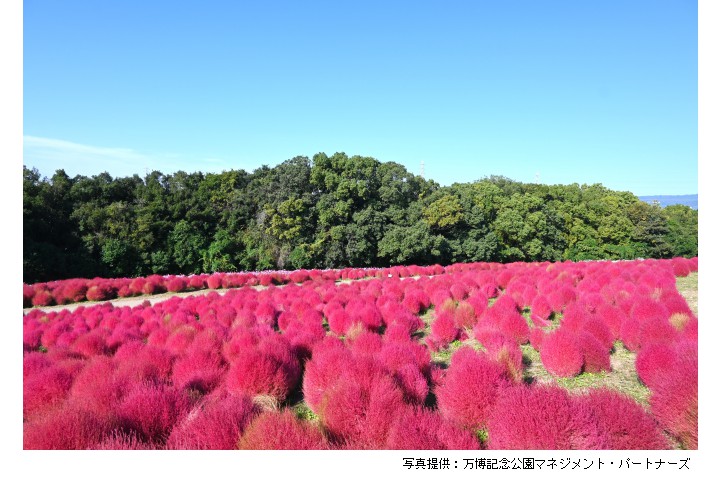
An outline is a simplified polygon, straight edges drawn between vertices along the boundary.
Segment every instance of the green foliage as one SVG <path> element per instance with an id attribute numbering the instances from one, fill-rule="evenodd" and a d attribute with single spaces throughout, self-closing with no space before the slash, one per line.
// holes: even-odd
<path id="1" fill-rule="evenodd" d="M 178 222 L 173 229 L 168 238 L 168 247 L 171 253 L 172 261 L 184 272 L 197 274 L 202 272 L 203 260 L 206 250 L 206 240 L 199 229 L 192 227 L 191 223 L 183 219 Z"/>
<path id="2" fill-rule="evenodd" d="M 240 244 L 234 236 L 226 230 L 222 229 L 217 231 L 212 242 L 204 253 L 203 258 L 203 270 L 206 272 L 223 272 L 234 271 L 238 269 L 236 254 L 240 249 Z"/>
<path id="3" fill-rule="evenodd" d="M 635 227 L 633 234 L 633 238 L 639 245 L 638 250 L 641 256 L 653 258 L 664 258 L 671 257 L 673 253 L 671 249 L 671 245 L 667 243 L 666 237 L 669 232 L 668 223 L 662 210 L 659 204 L 650 205 L 644 202 L 638 201 L 629 208 L 628 213 L 630 220 Z"/>
<path id="4" fill-rule="evenodd" d="M 32 282 L 74 277 L 116 276 L 289 268 L 331 268 L 482 261 L 510 261 L 614 259 L 697 255 L 697 211 L 681 206 L 662 208 L 644 203 L 628 192 L 616 192 L 599 185 L 528 185 L 499 176 L 443 187 L 408 172 L 401 164 L 339 153 L 329 156 L 320 152 L 312 158 L 297 156 L 271 168 L 265 165 L 250 173 L 238 169 L 217 174 L 177 172 L 169 175 L 154 171 L 143 177 L 114 178 L 107 174 L 69 177 L 60 169 L 48 180 L 32 169 L 23 169 L 23 281 Z"/>
<path id="5" fill-rule="evenodd" d="M 389 229 L 378 245 L 378 256 L 391 264 L 431 264 L 441 260 L 448 252 L 447 240 L 443 236 L 432 235 L 428 226 L 424 223 L 420 222 L 414 225 L 406 227 L 400 226 L 395 226 Z"/>
<path id="6" fill-rule="evenodd" d="M 267 205 L 265 210 L 269 220 L 269 225 L 266 229 L 266 232 L 281 241 L 285 240 L 291 242 L 298 238 L 304 227 L 307 213 L 307 206 L 303 199 L 292 197 L 280 203 L 275 207 Z"/>
<path id="7" fill-rule="evenodd" d="M 456 225 L 462 218 L 462 207 L 458 199 L 452 195 L 445 195 L 435 201 L 426 207 L 423 212 L 423 216 L 426 223 L 432 228 L 442 230 Z"/>
<path id="8" fill-rule="evenodd" d="M 669 244 L 674 255 L 688 257 L 693 257 L 698 255 L 698 211 L 683 205 L 672 205 L 664 208 L 664 213 L 667 219 L 668 230 L 663 239 Z"/>
<path id="9" fill-rule="evenodd" d="M 110 238 L 104 242 L 101 248 L 101 257 L 102 261 L 114 275 L 121 277 L 126 276 L 131 276 L 136 273 L 135 269 L 137 260 L 137 255 L 132 245 L 120 238 Z"/>

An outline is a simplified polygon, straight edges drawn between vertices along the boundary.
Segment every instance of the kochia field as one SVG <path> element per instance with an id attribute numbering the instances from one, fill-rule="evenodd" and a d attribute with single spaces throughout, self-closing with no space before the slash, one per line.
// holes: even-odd
<path id="1" fill-rule="evenodd" d="M 698 259 L 564 263 L 460 264 L 445 266 L 230 274 L 132 279 L 79 279 L 24 286 L 25 311 L 23 318 L 23 448 L 28 449 L 595 449 L 632 450 L 698 448 L 698 317 L 676 287 L 676 279 L 697 272 Z M 107 301 L 119 297 L 195 290 L 194 294 L 128 306 Z M 96 299 L 104 302 L 51 310 L 44 306 Z M 630 388 L 611 380 L 622 373 Z"/>

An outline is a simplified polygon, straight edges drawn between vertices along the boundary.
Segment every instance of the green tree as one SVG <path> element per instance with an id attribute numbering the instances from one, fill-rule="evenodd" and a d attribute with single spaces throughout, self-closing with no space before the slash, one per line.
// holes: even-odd
<path id="1" fill-rule="evenodd" d="M 446 194 L 426 207 L 423 212 L 423 216 L 426 222 L 431 229 L 442 230 L 447 229 L 456 225 L 461 221 L 463 215 L 461 203 L 455 195 Z"/>
<path id="2" fill-rule="evenodd" d="M 629 207 L 628 213 L 630 220 L 635 227 L 633 234 L 633 240 L 638 243 L 637 251 L 640 256 L 651 258 L 666 258 L 672 256 L 672 251 L 671 247 L 666 240 L 666 236 L 669 232 L 667 221 L 659 204 L 655 204 L 651 205 L 639 200 Z"/>
<path id="3" fill-rule="evenodd" d="M 663 212 L 668 221 L 668 231 L 665 235 L 664 240 L 671 246 L 672 256 L 694 257 L 698 255 L 698 211 L 684 205 L 671 205 L 664 208 Z"/>

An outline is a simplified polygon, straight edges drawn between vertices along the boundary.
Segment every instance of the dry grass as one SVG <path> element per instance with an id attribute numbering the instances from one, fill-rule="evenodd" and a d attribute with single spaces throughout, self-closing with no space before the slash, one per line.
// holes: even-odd
<path id="1" fill-rule="evenodd" d="M 612 371 L 596 373 L 582 373 L 574 377 L 566 378 L 556 377 L 546 371 L 541 362 L 539 353 L 530 345 L 522 345 L 523 359 L 525 364 L 524 381 L 528 383 L 549 384 L 556 384 L 572 392 L 582 393 L 591 388 L 606 387 L 623 393 L 629 396 L 642 405 L 647 408 L 650 391 L 638 380 L 635 368 L 635 354 L 625 348 L 621 342 L 616 342 L 611 355 L 611 363 Z"/>
<path id="2" fill-rule="evenodd" d="M 694 272 L 685 277 L 680 277 L 676 278 L 676 283 L 679 293 L 683 295 L 691 309 L 696 316 L 698 315 L 698 272 Z"/>

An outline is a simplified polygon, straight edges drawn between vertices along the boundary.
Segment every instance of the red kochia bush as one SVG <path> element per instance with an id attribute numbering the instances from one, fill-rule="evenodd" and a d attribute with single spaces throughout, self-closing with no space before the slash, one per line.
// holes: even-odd
<path id="1" fill-rule="evenodd" d="M 417 315 L 423 310 L 428 308 L 430 304 L 430 299 L 424 291 L 414 288 L 405 291 L 404 297 L 401 304 L 412 313 Z"/>
<path id="2" fill-rule="evenodd" d="M 428 378 L 430 374 L 430 356 L 428 350 L 417 343 L 409 340 L 390 341 L 386 338 L 386 342 L 376 357 L 388 372 L 392 374 L 396 383 L 403 391 L 405 400 L 410 403 L 422 404 L 429 392 Z"/>
<path id="3" fill-rule="evenodd" d="M 174 354 L 181 354 L 192 342 L 197 332 L 196 328 L 190 325 L 186 325 L 177 328 L 170 334 L 165 343 L 164 347 L 170 352 Z"/>
<path id="4" fill-rule="evenodd" d="M 583 372 L 598 373 L 602 371 L 609 372 L 611 368 L 609 349 L 605 346 L 594 336 L 587 332 L 581 332 L 578 337 L 578 344 L 583 356 Z"/>
<path id="5" fill-rule="evenodd" d="M 605 448 L 616 450 L 663 450 L 672 448 L 668 441 L 654 419 L 638 404 L 630 398 L 606 388 L 591 389 L 588 394 L 576 398 L 573 400 L 589 409 L 597 419 L 600 430 L 607 433 L 609 443 Z"/>
<path id="6" fill-rule="evenodd" d="M 43 411 L 50 409 L 63 401 L 71 387 L 73 380 L 73 375 L 69 373 L 57 365 L 52 365 L 24 379 L 23 384 L 23 414 L 24 418 L 28 418 L 37 413 Z"/>
<path id="7" fill-rule="evenodd" d="M 548 319 L 553 312 L 551 307 L 546 297 L 542 295 L 537 295 L 532 301 L 530 306 L 531 310 L 531 319 L 536 326 L 544 327 L 549 325 Z"/>
<path id="8" fill-rule="evenodd" d="M 405 407 L 394 415 L 395 419 L 389 431 L 385 448 L 396 450 L 462 450 L 479 449 L 480 445 L 477 439 L 470 431 L 462 429 L 446 421 L 436 412 L 420 407 Z"/>
<path id="9" fill-rule="evenodd" d="M 300 379 L 301 369 L 299 361 L 286 338 L 276 334 L 271 334 L 259 339 L 254 347 L 246 348 L 239 350 L 230 367 L 227 377 L 227 386 L 230 391 L 244 392 L 253 395 L 262 394 L 271 396 L 280 401 L 284 400 L 292 389 L 296 387 Z"/>
<path id="10" fill-rule="evenodd" d="M 454 313 L 454 318 L 455 326 L 460 329 L 467 328 L 473 328 L 477 320 L 477 319 L 474 307 L 468 302 L 464 301 L 460 301 L 457 306 Z"/>
<path id="11" fill-rule="evenodd" d="M 386 336 L 391 327 L 397 332 L 405 332 L 404 336 L 409 338 L 412 333 L 422 328 L 422 321 L 408 309 L 397 303 L 389 303 L 382 306 L 380 309 L 385 323 L 388 327 L 385 332 Z"/>
<path id="12" fill-rule="evenodd" d="M 437 314 L 431 325 L 431 333 L 441 346 L 445 346 L 456 339 L 460 333 L 459 329 L 455 326 L 455 322 L 452 313 L 442 312 Z"/>
<path id="13" fill-rule="evenodd" d="M 99 283 L 92 285 L 87 289 L 86 296 L 87 300 L 94 301 L 101 301 L 113 299 L 116 294 L 115 290 L 113 289 L 111 284 L 104 282 L 99 282 Z"/>
<path id="14" fill-rule="evenodd" d="M 70 350 L 85 357 L 90 357 L 107 353 L 107 346 L 106 346 L 103 334 L 97 330 L 93 330 L 78 337 L 72 345 L 71 344 Z"/>
<path id="15" fill-rule="evenodd" d="M 337 335 L 345 335 L 351 327 L 352 322 L 348 314 L 341 305 L 336 308 L 327 310 L 325 313 L 327 317 L 330 330 Z"/>
<path id="16" fill-rule="evenodd" d="M 187 287 L 187 281 L 181 277 L 176 276 L 169 279 L 166 283 L 167 291 L 175 293 L 184 291 Z"/>
<path id="17" fill-rule="evenodd" d="M 354 298 L 347 303 L 346 311 L 350 319 L 350 322 L 354 324 L 360 324 L 370 330 L 375 331 L 381 327 L 383 322 L 381 313 L 374 303 L 374 299 L 370 298 Z"/>
<path id="18" fill-rule="evenodd" d="M 162 382 L 167 380 L 171 372 L 174 358 L 170 352 L 162 348 L 151 345 L 145 345 L 140 341 L 131 341 L 124 344 L 118 349 L 114 357 L 117 362 L 117 370 L 122 376 L 139 381 L 148 380 Z"/>
<path id="19" fill-rule="evenodd" d="M 236 449 L 239 438 L 252 418 L 259 413 L 259 408 L 254 404 L 249 396 L 242 394 L 236 395 L 224 393 L 219 395 L 212 394 L 208 396 L 188 415 L 177 423 L 168 437 L 167 448 L 174 449 L 196 449 L 229 450 Z"/>
<path id="20" fill-rule="evenodd" d="M 635 362 L 635 365 L 638 376 L 643 383 L 651 389 L 660 382 L 665 374 L 678 360 L 678 353 L 674 344 L 663 343 L 652 343 L 645 346 L 638 352 Z"/>
<path id="21" fill-rule="evenodd" d="M 24 351 L 30 351 L 37 350 L 41 345 L 41 340 L 43 332 L 42 328 L 38 326 L 32 327 L 34 326 L 25 325 L 23 329 L 23 347 Z"/>
<path id="22" fill-rule="evenodd" d="M 386 442 L 387 434 L 393 419 L 391 412 L 396 412 L 404 405 L 402 392 L 389 376 L 369 367 L 371 363 L 362 361 L 352 372 L 348 372 L 340 377 L 325 391 L 317 413 L 330 435 L 354 449 L 381 449 Z"/>
<path id="23" fill-rule="evenodd" d="M 592 450 L 608 448 L 609 442 L 607 435 L 598 426 L 598 421 L 589 410 L 575 406 L 565 389 L 552 386 L 536 386 L 530 387 L 523 384 L 501 391 L 488 420 L 489 449 L 533 450 L 558 450 L 587 449 Z"/>
<path id="24" fill-rule="evenodd" d="M 33 306 L 49 306 L 53 304 L 54 300 L 52 295 L 49 291 L 45 290 L 39 290 L 33 295 L 31 302 Z"/>
<path id="25" fill-rule="evenodd" d="M 543 340 L 540 352 L 541 360 L 547 371 L 554 375 L 562 377 L 569 377 L 577 375 L 581 372 L 583 365 L 583 356 L 576 337 L 573 333 L 561 328 L 546 335 Z"/>
<path id="26" fill-rule="evenodd" d="M 503 367 L 508 377 L 516 382 L 521 380 L 523 375 L 522 352 L 519 346 L 513 341 L 499 333 L 485 335 L 482 342 L 487 351 L 487 355 L 501 366 Z"/>
<path id="27" fill-rule="evenodd" d="M 38 352 L 31 352 L 25 354 L 23 357 L 23 378 L 24 380 L 37 374 L 50 367 L 53 363 L 45 354 Z"/>
<path id="28" fill-rule="evenodd" d="M 311 359 L 305 366 L 305 373 L 303 377 L 303 392 L 306 403 L 315 411 L 319 408 L 325 391 L 333 384 L 342 373 L 346 365 L 352 365 L 353 359 L 352 354 L 337 337 L 328 336 L 313 346 Z"/>
<path id="29" fill-rule="evenodd" d="M 113 415 L 122 398 L 127 392 L 130 381 L 127 377 L 117 373 L 112 359 L 104 356 L 96 356 L 89 360 L 81 371 L 77 374 L 70 390 L 69 401 L 100 416 L 109 417 Z"/>
<path id="30" fill-rule="evenodd" d="M 194 389 L 202 393 L 206 393 L 212 390 L 220 381 L 225 373 L 220 356 L 210 354 L 200 351 L 195 351 L 175 361 L 173 366 L 172 377 L 173 383 L 176 387 Z"/>
<path id="31" fill-rule="evenodd" d="M 382 448 L 393 417 L 387 412 L 394 412 L 403 404 L 403 392 L 382 365 L 372 357 L 364 355 L 355 355 L 336 338 L 328 337 L 313 347 L 312 359 L 306 364 L 306 370 L 303 381 L 303 391 L 306 402 L 318 416 L 332 438 L 353 448 Z"/>
<path id="32" fill-rule="evenodd" d="M 538 328 L 532 328 L 531 332 L 529 337 L 531 346 L 537 351 L 540 351 L 542 343 L 546 335 L 546 334 L 542 329 Z"/>
<path id="33" fill-rule="evenodd" d="M 596 316 L 590 316 L 585 322 L 582 327 L 582 330 L 592 335 L 605 347 L 609 350 L 613 347 L 614 341 L 613 335 L 609 327 L 603 320 Z"/>
<path id="34" fill-rule="evenodd" d="M 691 262 L 687 259 L 680 257 L 671 259 L 672 264 L 673 274 L 677 277 L 685 277 L 689 275 L 692 270 L 692 266 Z"/>
<path id="35" fill-rule="evenodd" d="M 209 276 L 206 280 L 207 288 L 215 290 L 216 289 L 222 288 L 222 283 L 224 274 L 216 273 Z"/>
<path id="36" fill-rule="evenodd" d="M 513 340 L 519 344 L 523 344 L 528 341 L 530 330 L 524 317 L 518 312 L 517 305 L 510 295 L 502 295 L 492 306 L 485 311 L 475 326 L 475 333 L 480 330 L 488 326 L 492 326 L 498 329 L 498 331 L 508 338 Z"/>
<path id="37" fill-rule="evenodd" d="M 267 411 L 262 413 L 248 425 L 238 443 L 238 448 L 242 450 L 315 450 L 328 449 L 330 445 L 319 430 L 310 424 L 297 419 L 291 410 L 287 410 L 281 411 Z"/>
<path id="38" fill-rule="evenodd" d="M 90 448 L 93 450 L 153 450 L 158 449 L 158 446 L 154 444 L 145 442 L 139 439 L 137 435 L 133 433 L 126 433 L 119 430 L 113 430 L 104 437 L 101 442 Z"/>
<path id="39" fill-rule="evenodd" d="M 30 285 L 23 283 L 23 308 L 27 308 L 32 306 L 32 299 L 35 293 L 34 288 Z"/>
<path id="40" fill-rule="evenodd" d="M 595 316 L 603 322 L 608 328 L 614 340 L 620 337 L 621 326 L 624 320 L 628 315 L 621 309 L 608 304 L 602 304 L 597 310 Z"/>
<path id="41" fill-rule="evenodd" d="M 511 382 L 502 366 L 491 360 L 484 354 L 475 352 L 471 347 L 462 347 L 453 354 L 450 365 L 442 382 L 435 389 L 439 411 L 444 417 L 460 426 L 475 429 L 483 428 L 499 391 L 510 386 Z"/>
<path id="42" fill-rule="evenodd" d="M 671 368 L 658 377 L 651 388 L 650 406 L 653 413 L 662 427 L 680 441 L 683 447 L 689 449 L 698 449 L 698 363 L 697 350 L 688 349 L 688 351 L 679 356 Z"/>
<path id="43" fill-rule="evenodd" d="M 39 449 L 44 450 L 48 449 L 69 450 L 93 448 L 107 433 L 112 427 L 111 423 L 90 412 L 72 405 L 67 405 L 58 409 L 46 412 L 41 416 L 23 425 L 23 448 L 27 450 Z"/>
<path id="44" fill-rule="evenodd" d="M 86 300 L 86 293 L 88 289 L 87 281 L 80 279 L 72 279 L 64 282 L 60 288 L 60 301 L 56 302 L 59 304 L 80 302 Z"/>
<path id="45" fill-rule="evenodd" d="M 647 297 L 639 297 L 633 304 L 630 313 L 631 316 L 636 319 L 642 324 L 649 322 L 661 322 L 665 321 L 669 318 L 670 314 L 665 306 Z"/>
<path id="46" fill-rule="evenodd" d="M 118 421 L 121 427 L 127 431 L 136 432 L 143 440 L 160 444 L 164 444 L 167 437 L 177 421 L 185 416 L 190 409 L 191 405 L 190 399 L 184 392 L 166 385 L 146 382 L 136 385 L 127 395 L 117 408 Z"/>
<path id="47" fill-rule="evenodd" d="M 565 306 L 573 302 L 576 298 L 575 291 L 570 286 L 562 284 L 564 285 L 557 285 L 555 289 L 546 294 L 547 299 L 553 311 L 560 312 L 564 310 Z"/>

